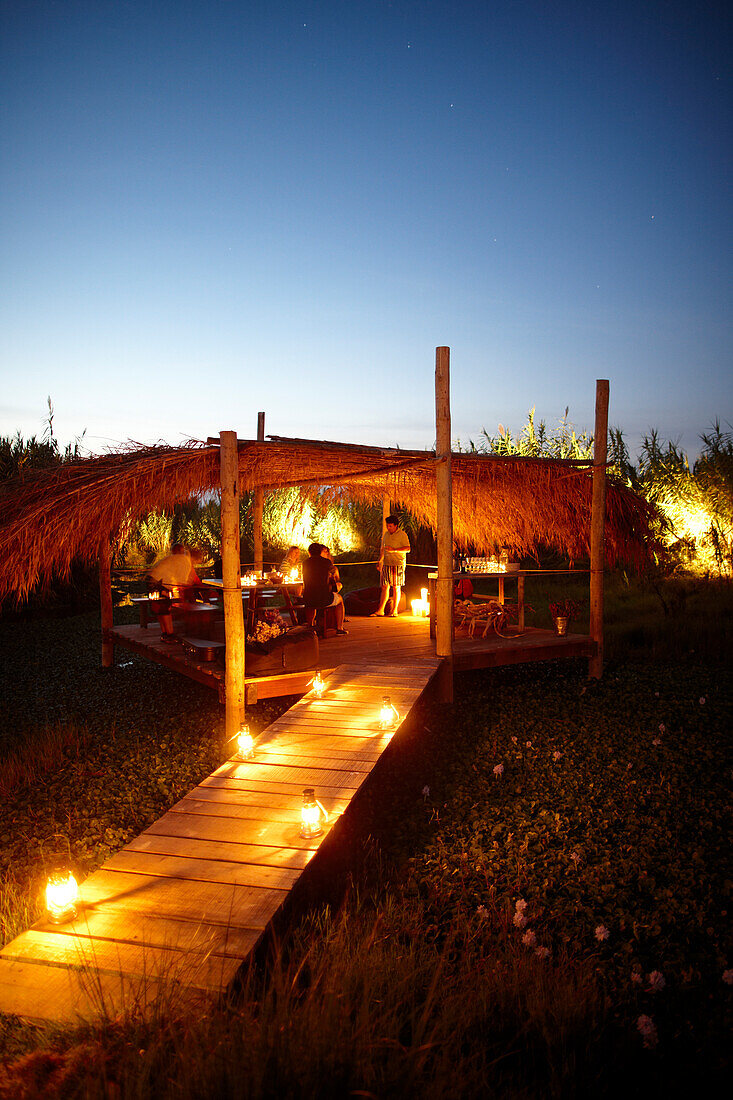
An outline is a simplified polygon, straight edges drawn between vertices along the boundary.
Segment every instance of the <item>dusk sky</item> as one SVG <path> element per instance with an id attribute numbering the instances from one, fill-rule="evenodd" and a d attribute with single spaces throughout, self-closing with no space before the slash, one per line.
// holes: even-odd
<path id="1" fill-rule="evenodd" d="M 451 346 L 453 437 L 465 442 L 502 423 L 517 432 L 531 406 L 554 427 L 568 404 L 576 427 L 592 430 L 595 378 L 610 379 L 610 423 L 624 428 L 632 450 L 651 427 L 697 454 L 699 432 L 733 421 L 731 354 L 731 26 L 727 4 L 656 2 L 570 3 L 350 0 L 90 0 L 0 0 L 1 221 L 0 434 L 41 434 L 48 394 L 55 404 L 55 431 L 64 442 L 85 430 L 92 452 L 128 440 L 178 442 L 232 428 L 249 437 L 263 408 L 267 432 L 407 447 L 433 446 L 435 345 Z"/>

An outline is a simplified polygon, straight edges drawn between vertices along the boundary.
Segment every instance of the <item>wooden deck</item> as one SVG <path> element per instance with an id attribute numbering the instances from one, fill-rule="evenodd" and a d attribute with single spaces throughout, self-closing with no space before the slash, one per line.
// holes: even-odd
<path id="1" fill-rule="evenodd" d="M 431 659 L 435 656 L 434 642 L 429 638 L 429 620 L 404 614 L 396 618 L 353 618 L 347 623 L 348 635 L 320 640 L 320 666 L 324 674 L 344 663 L 359 665 L 373 660 L 407 662 Z M 521 636 L 503 640 L 492 633 L 486 639 L 469 637 L 462 631 L 457 631 L 454 643 L 454 668 L 459 671 L 560 658 L 589 657 L 595 653 L 595 643 L 586 635 L 572 634 L 559 638 L 552 631 L 527 628 Z M 145 629 L 135 626 L 118 626 L 111 632 L 114 643 L 209 686 L 222 693 L 224 680 L 223 665 L 203 662 L 186 656 L 180 646 L 163 645 L 157 623 Z M 246 680 L 247 703 L 252 704 L 262 699 L 305 692 L 313 675 L 310 671 L 252 678 Z"/>
<path id="2" fill-rule="evenodd" d="M 262 734 L 251 762 L 227 761 L 165 815 L 92 874 L 81 886 L 82 906 L 76 920 L 59 926 L 42 921 L 0 951 L 0 1011 L 34 1019 L 65 1022 L 117 1015 L 122 1009 L 150 1003 L 162 992 L 181 991 L 188 997 L 211 998 L 226 990 L 303 873 L 431 681 L 441 663 L 434 657 L 411 653 L 398 661 L 361 659 L 358 663 L 342 663 L 330 674 L 327 693 L 321 701 L 307 694 Z M 322 835 L 309 841 L 299 835 L 302 788 L 313 787 L 330 816 Z M 385 732 L 377 727 L 382 694 L 389 694 L 402 717 L 396 729 Z M 392 627 L 400 635 L 400 621 L 373 620 L 381 658 Z M 339 638 L 339 651 L 343 659 L 348 642 Z"/>

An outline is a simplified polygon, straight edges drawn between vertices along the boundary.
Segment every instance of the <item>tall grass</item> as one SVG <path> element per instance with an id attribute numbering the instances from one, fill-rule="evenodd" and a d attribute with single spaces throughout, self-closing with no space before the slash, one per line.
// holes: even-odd
<path id="1" fill-rule="evenodd" d="M 97 1030 L 67 1035 L 57 1046 L 55 1068 L 63 1089 L 46 1080 L 46 1095 L 207 1098 L 319 1097 L 421 1095 L 426 1097 L 512 1095 L 572 1096 L 598 1092 L 604 1037 L 610 1026 L 599 990 L 588 966 L 564 957 L 554 962 L 536 959 L 507 934 L 507 917 L 501 912 L 457 918 L 446 934 L 438 936 L 420 900 L 387 893 L 377 901 L 352 895 L 336 916 L 325 908 L 308 917 L 297 931 L 288 950 L 275 943 L 265 971 L 253 967 L 225 1007 L 189 1008 L 174 994 L 167 1008 L 159 1004 L 152 1022 L 131 1010 L 123 1025 L 107 1023 Z M 21 1059 L 6 1072 L 5 1085 L 20 1088 L 39 1070 L 33 1059 L 49 1056 L 47 1051 Z M 88 1054 L 82 1062 L 77 1053 L 82 1041 Z"/>
<path id="2" fill-rule="evenodd" d="M 71 757 L 78 757 L 89 737 L 88 731 L 73 721 L 62 723 L 49 724 L 39 732 L 33 732 L 20 747 L 15 747 L 0 760 L 0 797 L 6 798 L 17 788 L 35 783 L 44 776 L 58 769 L 61 763 Z"/>

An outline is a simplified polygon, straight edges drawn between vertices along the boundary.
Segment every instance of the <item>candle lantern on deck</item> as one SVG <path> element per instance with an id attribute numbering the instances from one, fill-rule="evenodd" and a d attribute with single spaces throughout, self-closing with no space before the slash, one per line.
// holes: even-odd
<path id="1" fill-rule="evenodd" d="M 79 890 L 77 882 L 73 874 L 67 870 L 57 869 L 49 876 L 46 887 L 46 904 L 49 920 L 55 923 L 62 923 L 76 918 L 79 899 Z"/>
<path id="2" fill-rule="evenodd" d="M 379 728 L 385 730 L 393 728 L 399 719 L 399 713 L 392 703 L 390 697 L 385 695 L 383 698 L 379 716 Z"/>
<path id="3" fill-rule="evenodd" d="M 321 674 L 320 669 L 316 669 L 316 673 L 310 685 L 311 690 L 318 699 L 322 698 L 326 688 L 326 684 Z"/>
<path id="4" fill-rule="evenodd" d="M 321 834 L 323 830 L 323 822 L 327 821 L 328 815 L 325 809 L 315 796 L 315 788 L 305 788 L 303 792 L 303 802 L 301 812 L 300 836 L 307 839 L 313 838 Z"/>
<path id="5" fill-rule="evenodd" d="M 237 759 L 242 760 L 248 760 L 252 758 L 254 749 L 254 742 L 248 725 L 244 724 L 237 736 Z"/>

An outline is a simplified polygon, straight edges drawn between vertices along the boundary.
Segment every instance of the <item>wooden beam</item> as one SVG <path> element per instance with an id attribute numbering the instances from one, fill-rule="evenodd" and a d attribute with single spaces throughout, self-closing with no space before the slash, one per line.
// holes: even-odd
<path id="1" fill-rule="evenodd" d="M 605 547 L 604 548 L 607 442 L 608 426 L 609 380 L 596 380 L 593 483 L 591 525 L 590 598 L 590 635 L 596 644 L 596 654 L 589 659 L 589 677 L 600 678 L 603 670 L 603 615 Z"/>
<path id="2" fill-rule="evenodd" d="M 240 581 L 239 478 L 237 440 L 236 432 L 223 430 L 220 435 L 221 493 L 221 543 L 226 652 L 225 657 L 225 736 L 227 741 L 236 735 L 244 720 L 245 694 L 245 645 L 243 611 Z"/>
<path id="3" fill-rule="evenodd" d="M 254 560 L 255 571 L 261 573 L 263 569 L 263 526 L 264 492 L 262 488 L 256 488 L 254 492 L 253 523 Z M 257 435 L 258 442 L 265 442 L 265 411 L 258 412 Z"/>
<path id="4" fill-rule="evenodd" d="M 99 557 L 99 581 L 101 616 L 102 654 L 102 667 L 107 668 L 112 667 L 114 663 L 114 642 L 110 635 L 113 625 L 113 607 L 111 585 L 111 553 L 109 539 L 105 536 L 102 540 Z"/>
<path id="5" fill-rule="evenodd" d="M 436 417 L 436 483 L 437 503 L 436 518 L 437 534 L 436 629 L 436 655 L 447 659 L 441 672 L 441 694 L 444 702 L 453 702 L 452 658 L 453 654 L 453 543 L 452 510 L 450 390 L 450 348 L 439 346 L 436 350 L 435 385 Z"/>

